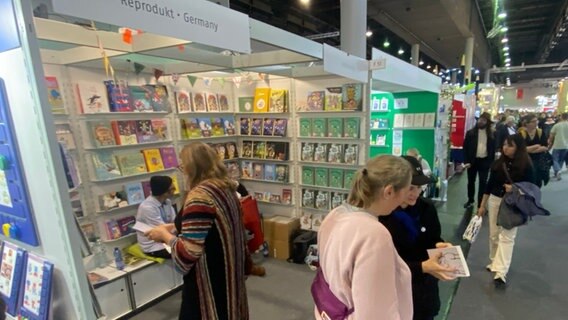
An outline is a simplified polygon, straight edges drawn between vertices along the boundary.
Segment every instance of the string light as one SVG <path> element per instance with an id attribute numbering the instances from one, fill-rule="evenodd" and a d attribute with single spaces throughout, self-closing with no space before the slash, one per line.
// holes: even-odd
<path id="1" fill-rule="evenodd" d="M 365 35 L 367 36 L 365 37 L 371 37 L 373 34 L 374 33 L 370 30 L 368 30 Z"/>
<path id="2" fill-rule="evenodd" d="M 404 54 L 404 50 L 402 48 L 398 50 L 398 54 L 400 55 Z"/>
<path id="3" fill-rule="evenodd" d="M 384 49 L 385 48 L 388 48 L 390 46 L 390 42 L 387 40 L 385 40 L 383 44 Z"/>

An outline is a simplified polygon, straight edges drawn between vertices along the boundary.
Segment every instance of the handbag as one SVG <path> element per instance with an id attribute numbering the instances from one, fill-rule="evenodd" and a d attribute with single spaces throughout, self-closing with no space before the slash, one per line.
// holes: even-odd
<path id="1" fill-rule="evenodd" d="M 481 227 L 482 223 L 482 217 L 480 216 L 474 215 L 470 221 L 464 232 L 463 237 L 462 235 L 463 240 L 467 240 L 469 243 L 473 243 L 476 239 Z"/>
<path id="2" fill-rule="evenodd" d="M 522 195 L 522 194 L 518 187 L 515 186 L 508 172 L 505 164 L 503 164 L 503 168 L 508 181 L 513 187 L 511 192 L 506 193 L 501 202 L 499 208 L 497 219 L 497 225 L 509 230 L 522 225 L 526 224 L 528 219 L 516 206 L 517 201 Z"/>
<path id="3" fill-rule="evenodd" d="M 311 292 L 319 315 L 325 320 L 345 320 L 350 314 L 354 312 L 354 308 L 349 308 L 334 295 L 324 277 L 320 267 L 316 272 L 316 275 L 311 287 Z"/>

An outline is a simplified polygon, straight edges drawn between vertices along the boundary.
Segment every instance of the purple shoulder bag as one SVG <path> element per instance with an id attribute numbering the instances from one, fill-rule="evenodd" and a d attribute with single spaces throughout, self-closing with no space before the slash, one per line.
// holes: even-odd
<path id="1" fill-rule="evenodd" d="M 320 267 L 317 271 L 311 287 L 312 296 L 319 314 L 324 320 L 345 320 L 350 314 L 354 312 L 354 308 L 350 309 L 334 295 L 324 277 Z"/>

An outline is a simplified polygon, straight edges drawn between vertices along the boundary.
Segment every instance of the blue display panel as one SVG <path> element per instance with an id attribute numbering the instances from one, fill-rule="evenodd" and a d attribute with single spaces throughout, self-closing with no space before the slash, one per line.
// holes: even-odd
<path id="1" fill-rule="evenodd" d="M 26 262 L 27 265 L 25 275 L 22 295 L 21 298 L 22 303 L 20 312 L 22 320 L 47 320 L 49 315 L 49 310 L 51 299 L 51 294 L 52 280 L 54 265 L 50 262 L 36 255 L 29 253 Z"/>
<path id="2" fill-rule="evenodd" d="M 17 30 L 17 26 L 14 11 L 12 0 L 0 0 L 0 20 L 1 24 L 0 31 L 0 52 L 2 52 L 16 48 L 20 46 L 19 36 Z"/>
<path id="3" fill-rule="evenodd" d="M 6 312 L 12 316 L 16 317 L 18 313 L 19 302 L 22 280 L 26 265 L 26 251 L 10 243 L 5 242 L 3 246 L 0 267 L 0 294 L 6 303 Z"/>
<path id="4" fill-rule="evenodd" d="M 20 154 L 18 150 L 16 137 L 13 129 L 13 125 L 5 87 L 4 80 L 0 77 L 0 225 L 5 236 L 18 240 L 33 246 L 38 246 L 39 243 L 35 227 L 23 172 L 21 164 Z"/>

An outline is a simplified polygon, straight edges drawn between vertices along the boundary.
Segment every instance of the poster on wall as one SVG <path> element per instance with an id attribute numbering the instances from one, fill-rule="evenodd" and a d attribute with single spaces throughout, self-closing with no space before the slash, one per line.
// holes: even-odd
<path id="1" fill-rule="evenodd" d="M 399 110 L 404 109 L 408 109 L 408 99 L 406 98 L 398 98 L 400 99 L 395 99 L 394 108 L 394 109 Z"/>

